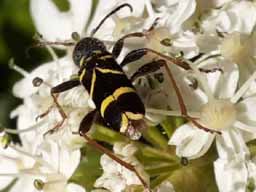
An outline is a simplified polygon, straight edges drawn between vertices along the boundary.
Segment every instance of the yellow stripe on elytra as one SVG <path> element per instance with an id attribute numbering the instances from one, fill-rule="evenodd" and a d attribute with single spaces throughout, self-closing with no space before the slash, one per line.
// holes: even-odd
<path id="1" fill-rule="evenodd" d="M 104 117 L 104 113 L 109 104 L 114 101 L 118 99 L 118 97 L 126 93 L 135 92 L 135 90 L 133 88 L 129 87 L 121 87 L 117 89 L 116 89 L 113 94 L 110 95 L 103 100 L 101 104 L 100 112 L 102 117 Z"/>
<path id="2" fill-rule="evenodd" d="M 104 117 L 104 113 L 106 109 L 109 105 L 111 102 L 115 101 L 115 98 L 111 95 L 110 95 L 104 99 L 101 104 L 100 111 L 102 117 Z"/>
<path id="3" fill-rule="evenodd" d="M 88 57 L 85 61 L 86 63 L 90 61 L 92 58 L 92 56 Z"/>
<path id="4" fill-rule="evenodd" d="M 114 92 L 113 95 L 115 99 L 118 99 L 118 97 L 126 93 L 135 92 L 135 90 L 131 87 L 121 87 L 117 88 Z"/>
<path id="5" fill-rule="evenodd" d="M 80 60 L 79 64 L 81 68 L 82 64 L 83 65 L 85 57 L 83 56 Z"/>
<path id="6" fill-rule="evenodd" d="M 111 55 L 105 55 L 98 58 L 101 60 L 105 60 L 109 58 L 113 58 L 113 56 Z"/>
<path id="7" fill-rule="evenodd" d="M 83 69 L 82 72 L 79 77 L 80 81 L 81 83 L 83 79 L 86 72 L 86 69 Z"/>
<path id="8" fill-rule="evenodd" d="M 102 53 L 102 51 L 100 50 L 94 50 L 93 53 L 98 54 Z"/>
<path id="9" fill-rule="evenodd" d="M 119 74 L 125 74 L 121 71 L 119 71 L 110 69 L 106 69 L 97 67 L 96 69 L 102 73 L 106 73 Z"/>
<path id="10" fill-rule="evenodd" d="M 121 120 L 121 124 L 120 131 L 121 133 L 125 133 L 128 127 L 129 121 L 127 117 L 124 113 L 122 113 Z"/>
<path id="11" fill-rule="evenodd" d="M 133 120 L 138 120 L 143 119 L 144 115 L 142 114 L 137 113 L 137 114 L 130 112 L 125 112 L 126 116 L 130 119 Z"/>
<path id="12" fill-rule="evenodd" d="M 93 101 L 93 94 L 95 85 L 96 77 L 96 73 L 94 69 L 93 71 L 91 83 L 90 92 L 90 97 Z"/>

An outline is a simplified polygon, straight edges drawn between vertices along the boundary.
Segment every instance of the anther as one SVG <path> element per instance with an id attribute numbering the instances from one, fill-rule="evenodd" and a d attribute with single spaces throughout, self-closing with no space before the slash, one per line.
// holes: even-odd
<path id="1" fill-rule="evenodd" d="M 162 40 L 161 39 L 160 43 L 165 46 L 167 47 L 171 47 L 172 46 L 172 42 L 170 38 L 166 38 Z"/>
<path id="2" fill-rule="evenodd" d="M 189 164 L 189 160 L 185 157 L 181 157 L 180 161 L 181 165 L 186 166 Z"/>
<path id="3" fill-rule="evenodd" d="M 35 188 L 39 191 L 42 191 L 44 187 L 45 183 L 40 179 L 35 179 L 33 183 Z"/>
<path id="4" fill-rule="evenodd" d="M 0 142 L 3 148 L 6 149 L 9 145 L 11 143 L 11 139 L 10 135 L 5 133 L 4 135 L 0 137 Z"/>
<path id="5" fill-rule="evenodd" d="M 78 42 L 79 40 L 80 42 L 80 36 L 77 32 L 73 32 L 71 35 L 71 36 L 73 40 Z"/>
<path id="6" fill-rule="evenodd" d="M 38 87 L 43 83 L 43 79 L 39 77 L 35 77 L 32 82 L 32 83 L 34 87 Z"/>

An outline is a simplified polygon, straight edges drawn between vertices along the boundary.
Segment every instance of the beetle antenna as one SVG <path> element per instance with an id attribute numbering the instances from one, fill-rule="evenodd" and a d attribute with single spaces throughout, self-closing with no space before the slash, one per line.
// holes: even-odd
<path id="1" fill-rule="evenodd" d="M 111 16 L 117 12 L 121 9 L 125 7 L 128 7 L 132 13 L 133 9 L 131 5 L 127 3 L 123 3 L 125 4 L 122 4 L 113 10 L 105 16 L 97 26 L 97 27 L 92 30 L 90 36 L 90 37 L 94 36 L 94 35 L 106 20 Z"/>
<path id="2" fill-rule="evenodd" d="M 33 46 L 36 47 L 41 47 L 47 45 L 58 45 L 69 46 L 73 46 L 76 44 L 73 42 L 57 42 L 43 41 L 39 41 Z"/>

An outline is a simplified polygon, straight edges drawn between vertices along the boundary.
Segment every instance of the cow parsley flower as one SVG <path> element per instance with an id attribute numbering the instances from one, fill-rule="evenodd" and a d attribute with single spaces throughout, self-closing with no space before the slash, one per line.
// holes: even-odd
<path id="1" fill-rule="evenodd" d="M 205 79 L 201 74 L 198 74 L 200 79 L 205 81 L 201 83 L 205 92 L 198 90 L 197 91 L 203 99 L 200 108 L 200 114 L 196 121 L 203 126 L 207 128 L 210 132 L 200 129 L 191 122 L 189 122 L 183 125 L 176 130 L 169 142 L 170 145 L 175 145 L 177 155 L 181 157 L 186 157 L 190 159 L 198 158 L 206 153 L 215 139 L 219 158 L 214 164 L 215 166 L 215 174 L 218 176 L 217 181 L 220 191 L 233 191 L 238 188 L 236 187 L 237 183 L 243 183 L 243 190 L 247 184 L 248 175 L 247 168 L 248 163 L 254 164 L 250 160 L 248 147 L 247 147 L 245 142 L 255 138 L 255 119 L 251 112 L 254 110 L 255 100 L 254 96 L 242 98 L 245 93 L 248 89 L 255 78 L 255 73 L 236 91 L 238 80 L 238 68 L 230 63 L 225 63 L 220 66 L 224 66 L 224 73 L 218 72 L 207 74 Z M 239 177 L 236 179 L 230 179 L 229 183 L 223 184 L 219 176 L 225 171 L 227 175 L 231 175 L 233 171 L 244 173 L 243 176 Z M 229 185 L 229 190 L 222 190 L 227 189 L 225 185 Z M 242 166 L 237 167 L 236 162 L 237 162 Z M 229 163 L 234 161 L 234 166 Z"/>
<path id="2" fill-rule="evenodd" d="M 146 47 L 171 57 L 179 55 L 188 63 L 187 69 L 172 65 L 170 67 L 186 105 L 189 115 L 196 121 L 176 123 L 177 118 L 170 119 L 171 129 L 165 127 L 169 120 L 163 114 L 181 116 L 175 92 L 167 79 L 167 74 L 163 69 L 136 80 L 134 84 L 144 103 L 147 112 L 145 116 L 150 128 L 142 131 L 143 139 L 131 142 L 129 138 L 105 127 L 91 129 L 91 137 L 110 144 L 115 155 L 135 167 L 146 183 L 152 185 L 155 192 L 180 191 L 179 181 L 187 167 L 184 166 L 186 158 L 200 161 L 215 141 L 218 157 L 214 162 L 205 162 L 214 167 L 215 179 L 220 192 L 245 191 L 251 183 L 256 183 L 256 161 L 251 156 L 246 142 L 256 138 L 256 120 L 253 114 L 256 103 L 255 93 L 255 44 L 256 5 L 253 1 L 214 0 L 207 2 L 200 0 L 137 0 L 99 0 L 92 14 L 93 0 L 68 0 L 70 10 L 61 13 L 52 0 L 31 0 L 31 13 L 36 29 L 42 35 L 39 40 L 60 42 L 71 41 L 71 34 L 76 31 L 81 37 L 90 36 L 91 32 L 103 17 L 116 7 L 124 3 L 129 3 L 133 8 L 133 12 L 125 7 L 107 19 L 94 36 L 104 42 L 108 50 L 112 49 L 114 42 L 126 34 L 137 32 L 145 33 L 143 38 L 132 38 L 125 41 L 123 50 L 117 61 L 121 61 L 127 53 L 134 49 Z M 1 137 L 7 149 L 0 149 L 0 181 L 2 190 L 17 178 L 10 191 L 46 191 L 85 192 L 87 182 L 76 181 L 76 176 L 85 180 L 83 167 L 91 163 L 87 151 L 88 147 L 84 139 L 73 133 L 78 131 L 81 120 L 93 107 L 87 92 L 80 86 L 58 95 L 58 100 L 67 116 L 64 122 L 50 94 L 51 87 L 71 79 L 78 71 L 78 67 L 74 65 L 71 55 L 74 48 L 52 45 L 56 48 L 66 50 L 65 56 L 59 58 L 51 47 L 46 45 L 47 49 L 52 56 L 52 60 L 29 72 L 14 65 L 10 66 L 25 77 L 13 86 L 13 94 L 24 102 L 12 112 L 11 117 L 17 119 L 17 130 L 4 128 Z M 136 174 L 122 166 L 105 154 L 100 155 L 100 162 L 94 162 L 93 166 L 104 172 L 91 180 L 88 188 L 95 192 L 104 191 L 114 192 L 143 190 L 143 186 Z M 133 65 L 123 68 L 128 77 L 143 64 L 160 58 L 148 54 Z M 22 145 L 15 144 L 5 139 L 9 133 L 19 134 Z M 61 122 L 61 128 L 53 134 L 44 134 Z M 167 144 L 176 145 L 176 154 L 181 160 L 175 156 L 173 148 Z M 193 162 L 189 167 L 194 176 Z M 223 175 L 228 179 L 223 182 Z M 39 115 L 47 111 L 46 115 Z M 172 128 L 179 125 L 177 129 Z"/>
<path id="3" fill-rule="evenodd" d="M 107 189 L 111 191 L 112 192 L 120 192 L 125 190 L 128 186 L 135 185 L 141 185 L 141 183 L 137 176 L 136 178 L 136 174 L 128 170 L 121 165 L 110 158 L 106 155 L 101 156 L 101 164 L 104 171 L 103 175 L 99 178 L 97 179 L 95 183 L 95 187 L 99 187 L 100 188 L 102 187 Z M 135 166 L 143 178 L 148 184 L 149 180 L 149 176 L 145 173 L 143 168 L 142 166 L 134 156 L 134 154 L 137 150 L 135 146 L 132 144 L 120 143 L 116 143 L 114 146 L 114 153 L 122 157 L 122 159 L 128 163 L 130 163 L 134 166 Z"/>

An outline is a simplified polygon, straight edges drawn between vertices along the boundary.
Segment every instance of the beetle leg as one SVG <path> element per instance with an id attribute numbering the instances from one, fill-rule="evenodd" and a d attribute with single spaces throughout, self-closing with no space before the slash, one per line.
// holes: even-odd
<path id="1" fill-rule="evenodd" d="M 134 166 L 117 157 L 113 152 L 101 145 L 93 139 L 91 138 L 86 134 L 90 129 L 92 125 L 95 121 L 99 121 L 100 123 L 104 123 L 97 110 L 95 109 L 87 114 L 83 119 L 80 124 L 79 128 L 79 132 L 80 136 L 85 138 L 88 144 L 94 147 L 101 152 L 107 155 L 112 159 L 129 170 L 135 173 L 145 188 L 149 190 L 150 192 L 149 187 L 142 177 L 141 177 L 139 173 Z M 102 120 L 102 122 L 100 122 L 101 120 Z"/>
<path id="2" fill-rule="evenodd" d="M 139 59 L 148 54 L 153 56 L 157 58 L 159 60 L 166 60 L 167 63 L 173 64 L 177 65 L 186 70 L 187 70 L 191 69 L 188 63 L 187 63 L 180 57 L 173 57 L 167 56 L 151 49 L 149 48 L 141 48 L 132 51 L 126 55 L 126 56 L 121 63 L 120 66 L 124 67 L 125 66 Z"/>
<path id="3" fill-rule="evenodd" d="M 53 99 L 53 101 L 59 112 L 62 118 L 62 120 L 58 123 L 51 129 L 44 134 L 44 135 L 49 134 L 51 134 L 58 130 L 63 124 L 67 116 L 60 104 L 59 105 L 58 98 L 58 94 L 71 89 L 79 85 L 80 85 L 80 81 L 77 79 L 73 79 L 68 81 L 67 81 L 60 84 L 56 86 L 51 88 L 51 95 Z M 53 107 L 53 106 L 54 105 L 50 106 L 48 110 L 42 114 L 36 117 L 38 118 L 35 119 L 41 118 L 49 114 Z"/>
<path id="4" fill-rule="evenodd" d="M 115 57 L 113 58 L 117 58 L 120 54 L 122 50 L 124 44 L 124 40 L 129 38 L 138 37 L 143 37 L 146 35 L 142 32 L 134 32 L 136 33 L 131 33 L 124 36 L 118 40 L 117 41 L 114 45 L 112 52 L 112 55 Z"/>
<path id="5" fill-rule="evenodd" d="M 79 127 L 79 134 L 82 135 L 86 134 L 89 131 L 97 116 L 99 115 L 97 110 L 96 109 L 92 111 L 87 114 L 82 120 Z"/>
<path id="6" fill-rule="evenodd" d="M 211 130 L 205 127 L 200 124 L 193 118 L 189 116 L 182 95 L 178 86 L 167 63 L 168 62 L 176 64 L 179 64 L 174 62 L 178 61 L 174 58 L 168 57 L 157 52 L 153 50 L 149 50 L 146 48 L 143 49 L 141 49 L 130 52 L 124 60 L 124 64 L 128 64 L 133 59 L 132 55 L 130 58 L 129 54 L 138 54 L 138 52 L 141 56 L 143 52 L 144 53 L 146 54 L 148 50 L 149 51 L 154 54 L 158 56 L 162 59 L 148 63 L 141 67 L 132 75 L 131 79 L 133 80 L 146 74 L 151 73 L 155 71 L 160 69 L 160 67 L 164 67 L 170 79 L 176 94 L 179 103 L 181 114 L 183 117 L 190 121 L 196 126 L 200 129 L 202 129 L 208 132 L 221 134 L 220 132 Z M 129 62 L 125 62 L 128 61 L 129 59 Z"/>
<path id="7" fill-rule="evenodd" d="M 136 32 L 128 34 L 119 39 L 114 45 L 112 52 L 112 56 L 113 54 L 114 58 L 117 58 L 120 54 L 122 50 L 124 43 L 125 40 L 129 38 L 137 37 L 141 38 L 139 37 L 146 37 L 148 34 L 149 33 L 155 28 L 158 22 L 159 18 L 156 18 L 155 20 L 149 29 L 145 30 L 142 32 Z"/>
<path id="8" fill-rule="evenodd" d="M 145 64 L 142 66 L 133 74 L 132 75 L 130 79 L 133 82 L 138 78 L 146 75 L 157 71 L 162 67 L 164 66 L 165 61 L 163 60 L 155 60 L 157 61 L 153 61 L 149 63 Z"/>
<path id="9" fill-rule="evenodd" d="M 88 128 L 82 126 L 86 126 L 85 123 L 81 123 L 80 128 L 80 135 L 86 139 L 87 143 L 88 144 L 94 147 L 101 152 L 107 155 L 112 159 L 127 169 L 131 171 L 136 174 L 136 175 L 141 182 L 143 186 L 144 186 L 147 191 L 150 191 L 150 188 L 146 182 L 140 175 L 139 173 L 134 166 L 126 162 L 118 157 L 110 150 L 101 145 L 93 139 L 88 136 L 84 131 L 84 130 L 88 130 Z"/>

